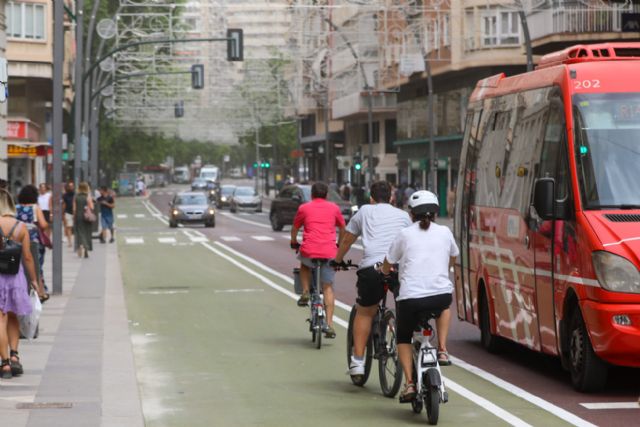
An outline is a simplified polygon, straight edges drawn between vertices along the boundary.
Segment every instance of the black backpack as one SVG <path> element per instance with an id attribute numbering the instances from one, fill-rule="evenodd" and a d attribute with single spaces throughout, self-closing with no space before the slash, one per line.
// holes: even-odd
<path id="1" fill-rule="evenodd" d="M 22 251 L 22 244 L 12 239 L 12 236 L 20 221 L 17 221 L 11 229 L 8 236 L 5 236 L 0 226 L 0 274 L 14 275 L 18 273 L 20 268 Z"/>

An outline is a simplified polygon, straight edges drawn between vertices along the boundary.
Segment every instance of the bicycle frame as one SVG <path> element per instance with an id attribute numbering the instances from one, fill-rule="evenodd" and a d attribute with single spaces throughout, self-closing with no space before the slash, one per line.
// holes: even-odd
<path id="1" fill-rule="evenodd" d="M 445 388 L 441 373 L 440 366 L 438 362 L 437 348 L 430 343 L 433 336 L 433 330 L 430 323 L 426 322 L 421 327 L 419 331 L 414 332 L 412 341 L 413 347 L 413 357 L 416 380 L 416 387 L 417 393 L 416 400 L 422 401 L 428 392 L 428 387 L 437 386 L 440 397 L 440 401 L 444 403 L 448 402 L 448 394 Z"/>

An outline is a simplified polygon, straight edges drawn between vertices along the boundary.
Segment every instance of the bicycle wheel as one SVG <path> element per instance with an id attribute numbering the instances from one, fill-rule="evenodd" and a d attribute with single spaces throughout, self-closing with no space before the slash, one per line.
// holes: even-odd
<path id="1" fill-rule="evenodd" d="M 430 385 L 427 390 L 424 397 L 424 403 L 425 403 L 428 420 L 430 425 L 436 425 L 438 421 L 439 415 L 439 404 L 440 398 L 439 391 L 439 387 Z"/>
<path id="2" fill-rule="evenodd" d="M 318 313 L 316 311 L 314 332 L 316 335 L 316 348 L 319 349 L 321 348 L 322 336 L 322 331 L 323 317 L 316 314 Z"/>
<path id="3" fill-rule="evenodd" d="M 383 395 L 392 398 L 396 395 L 400 387 L 402 378 L 402 370 L 399 361 L 397 349 L 395 316 L 392 311 L 387 311 L 379 325 L 381 341 L 378 345 L 382 347 L 378 362 L 380 383 Z"/>
<path id="4" fill-rule="evenodd" d="M 365 371 L 364 376 L 356 378 L 351 377 L 353 384 L 359 386 L 363 386 L 367 381 L 371 370 L 373 350 L 372 347 L 372 340 L 369 338 L 365 350 Z M 353 356 L 353 333 L 356 311 L 356 307 L 354 304 L 350 313 L 347 334 L 347 366 L 349 370 L 351 359 L 352 354 Z"/>

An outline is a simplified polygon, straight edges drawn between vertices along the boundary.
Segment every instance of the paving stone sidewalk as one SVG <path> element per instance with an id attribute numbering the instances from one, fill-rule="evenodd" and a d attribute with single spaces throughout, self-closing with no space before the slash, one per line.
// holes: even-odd
<path id="1" fill-rule="evenodd" d="M 123 426 L 132 427 L 144 425 L 128 325 L 116 244 L 100 244 L 96 242 L 89 259 L 79 259 L 65 244 L 63 260 L 63 294 L 54 296 L 44 304 L 40 325 L 40 336 L 33 341 L 21 340 L 19 351 L 25 371 L 24 375 L 8 380 L 0 380 L 0 418 L 2 425 L 14 427 L 65 426 Z M 45 279 L 51 284 L 51 251 L 47 252 L 45 263 Z"/>

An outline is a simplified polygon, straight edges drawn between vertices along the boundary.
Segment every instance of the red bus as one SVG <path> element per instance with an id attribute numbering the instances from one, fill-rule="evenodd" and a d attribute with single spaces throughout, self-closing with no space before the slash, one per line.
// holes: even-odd
<path id="1" fill-rule="evenodd" d="M 559 356 L 577 391 L 594 391 L 605 387 L 609 364 L 640 368 L 640 78 L 640 43 L 613 43 L 575 46 L 543 57 L 535 71 L 510 77 L 501 74 L 479 81 L 470 99 L 466 121 L 456 197 L 454 232 L 462 253 L 455 272 L 456 301 L 459 318 L 480 326 L 482 346 L 494 352 L 502 339 L 508 339 L 539 352 Z"/>

